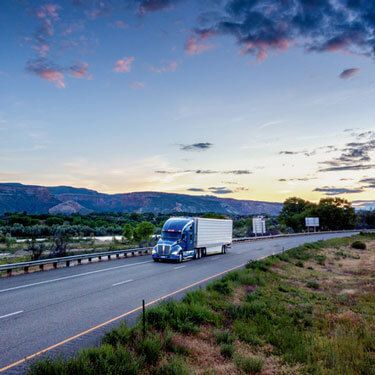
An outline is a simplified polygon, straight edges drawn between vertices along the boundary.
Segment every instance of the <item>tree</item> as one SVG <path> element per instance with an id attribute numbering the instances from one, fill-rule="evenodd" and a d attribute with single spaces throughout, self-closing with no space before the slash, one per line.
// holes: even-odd
<path id="1" fill-rule="evenodd" d="M 146 241 L 144 240 L 149 240 L 151 235 L 154 234 L 155 227 L 152 223 L 145 221 L 143 221 L 137 225 L 134 231 L 134 239 L 139 242 Z"/>
<path id="2" fill-rule="evenodd" d="M 124 236 L 127 241 L 132 241 L 134 232 L 132 226 L 129 224 L 125 224 L 124 226 L 122 235 Z"/>
<path id="3" fill-rule="evenodd" d="M 320 219 L 320 225 L 322 229 L 330 230 L 351 229 L 355 227 L 356 221 L 356 216 L 354 208 L 350 205 L 352 204 L 346 200 L 341 198 L 336 197 L 334 198 L 322 198 L 319 203 L 316 210 L 316 214 Z"/>
<path id="4" fill-rule="evenodd" d="M 285 200 L 283 207 L 280 213 L 279 218 L 280 223 L 285 225 L 291 228 L 296 232 L 304 230 L 305 225 L 304 218 L 310 216 L 314 216 L 314 211 L 316 208 L 315 204 L 298 197 L 292 197 Z"/>
<path id="5" fill-rule="evenodd" d="M 12 245 L 16 243 L 16 240 L 12 237 L 10 233 L 7 233 L 5 236 L 5 240 L 7 251 L 10 252 L 12 247 Z"/>
<path id="6" fill-rule="evenodd" d="M 65 256 L 67 251 L 69 240 L 69 239 L 66 235 L 60 234 L 56 234 L 53 239 L 53 243 L 51 247 L 51 250 L 52 256 L 60 257 Z"/>
<path id="7" fill-rule="evenodd" d="M 38 260 L 46 248 L 44 244 L 45 243 L 41 243 L 37 244 L 35 239 L 32 239 L 28 244 L 26 251 L 31 252 L 32 261 L 33 260 Z"/>

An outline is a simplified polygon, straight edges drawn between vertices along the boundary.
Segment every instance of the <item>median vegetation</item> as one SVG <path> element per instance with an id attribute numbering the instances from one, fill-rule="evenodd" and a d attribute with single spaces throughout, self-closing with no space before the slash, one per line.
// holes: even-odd
<path id="1" fill-rule="evenodd" d="M 375 297 L 374 293 L 375 275 L 375 236 L 360 235 L 355 238 L 335 239 L 304 245 L 260 261 L 249 262 L 245 268 L 231 273 L 201 289 L 190 292 L 180 301 L 169 301 L 146 310 L 146 334 L 143 333 L 142 319 L 131 329 L 123 323 L 104 336 L 100 347 L 82 350 L 75 358 L 67 360 L 42 360 L 33 364 L 29 371 L 30 375 L 55 374 L 225 374 L 375 374 Z M 359 241 L 367 246 L 352 246 Z"/>

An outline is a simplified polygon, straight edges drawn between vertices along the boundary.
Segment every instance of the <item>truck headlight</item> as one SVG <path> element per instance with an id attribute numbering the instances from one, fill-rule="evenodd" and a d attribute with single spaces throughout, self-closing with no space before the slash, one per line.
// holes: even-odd
<path id="1" fill-rule="evenodd" d="M 180 248 L 182 247 L 178 245 L 174 247 L 173 246 L 171 253 L 171 254 L 176 255 L 180 252 L 182 248 Z"/>

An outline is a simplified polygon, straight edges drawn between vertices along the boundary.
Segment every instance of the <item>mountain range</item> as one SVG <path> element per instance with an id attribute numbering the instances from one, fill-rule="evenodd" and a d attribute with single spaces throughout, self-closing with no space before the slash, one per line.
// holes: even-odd
<path id="1" fill-rule="evenodd" d="M 119 212 L 128 213 L 133 212 L 142 213 L 146 212 L 159 213 L 171 213 L 176 212 L 197 213 L 210 212 L 226 214 L 245 215 L 260 214 L 277 215 L 282 207 L 282 203 L 247 200 L 240 200 L 206 195 L 200 196 L 182 194 L 155 192 L 140 192 L 111 194 L 101 193 L 94 190 L 64 186 L 51 187 L 32 185 L 26 185 L 19 183 L 0 183 L 0 214 L 8 212 L 25 212 L 32 214 L 52 213 L 57 214 L 72 214 L 76 213 L 85 214 L 93 212 Z"/>

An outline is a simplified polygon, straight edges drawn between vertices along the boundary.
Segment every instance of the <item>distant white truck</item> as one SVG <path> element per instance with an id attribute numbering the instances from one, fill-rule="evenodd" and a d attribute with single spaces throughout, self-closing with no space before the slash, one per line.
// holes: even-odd
<path id="1" fill-rule="evenodd" d="M 227 248 L 232 244 L 233 221 L 224 219 L 211 219 L 195 217 L 173 217 L 166 221 L 162 229 L 161 237 L 152 251 L 152 256 L 154 261 L 167 260 L 173 260 L 181 262 L 185 259 L 198 259 L 209 254 L 220 253 L 225 254 Z"/>

